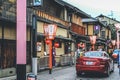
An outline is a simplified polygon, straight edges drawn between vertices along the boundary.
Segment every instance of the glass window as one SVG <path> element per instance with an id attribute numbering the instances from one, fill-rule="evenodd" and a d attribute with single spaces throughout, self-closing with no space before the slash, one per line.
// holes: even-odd
<path id="1" fill-rule="evenodd" d="M 88 57 L 101 57 L 102 56 L 102 52 L 87 52 L 83 54 L 85 55 L 83 56 Z"/>

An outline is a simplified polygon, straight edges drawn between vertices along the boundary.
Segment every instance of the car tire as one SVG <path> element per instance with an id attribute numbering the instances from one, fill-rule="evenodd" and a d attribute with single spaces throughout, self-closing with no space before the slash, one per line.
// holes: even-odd
<path id="1" fill-rule="evenodd" d="M 81 76 L 83 74 L 80 72 L 76 72 L 77 77 L 78 76 Z"/>
<path id="2" fill-rule="evenodd" d="M 107 77 L 111 76 L 110 75 L 110 67 L 108 67 L 106 71 L 107 71 L 106 76 Z"/>

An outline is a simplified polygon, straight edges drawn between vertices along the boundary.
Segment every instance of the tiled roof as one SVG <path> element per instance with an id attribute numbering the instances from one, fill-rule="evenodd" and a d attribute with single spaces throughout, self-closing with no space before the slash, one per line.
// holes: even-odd
<path id="1" fill-rule="evenodd" d="M 101 14 L 95 18 L 100 17 L 105 17 L 111 20 L 113 20 L 119 23 L 120 23 L 120 21 L 117 20 L 106 16 L 102 14 Z"/>
<path id="2" fill-rule="evenodd" d="M 86 18 L 90 18 L 91 16 L 81 10 L 74 6 L 62 0 L 53 0 L 62 6 L 66 6 L 71 9 L 77 13 L 81 15 L 81 17 Z"/>

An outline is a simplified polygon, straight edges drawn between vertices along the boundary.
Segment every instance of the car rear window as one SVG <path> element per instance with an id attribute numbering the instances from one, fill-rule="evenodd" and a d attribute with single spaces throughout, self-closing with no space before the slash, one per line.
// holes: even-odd
<path id="1" fill-rule="evenodd" d="M 86 54 L 85 52 L 83 56 L 88 57 L 101 57 L 102 56 L 102 52 L 86 52 Z"/>

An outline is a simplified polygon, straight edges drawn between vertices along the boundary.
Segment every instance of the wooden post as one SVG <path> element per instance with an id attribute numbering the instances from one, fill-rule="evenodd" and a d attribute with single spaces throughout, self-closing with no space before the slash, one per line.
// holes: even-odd
<path id="1" fill-rule="evenodd" d="M 49 47 L 49 74 L 53 73 L 51 72 L 52 70 L 52 40 L 50 40 Z"/>
<path id="2" fill-rule="evenodd" d="M 26 80 L 26 28 L 27 30 L 26 26 L 27 28 L 26 23 L 26 0 L 17 0 L 17 11 L 16 9 L 17 13 L 16 11 L 17 15 L 17 23 L 16 27 L 17 25 L 16 30 L 17 35 L 16 38 L 17 46 L 16 47 L 17 51 L 16 49 L 17 53 L 16 56 L 17 57 L 16 60 L 17 64 L 16 67 L 17 75 L 17 79 L 15 80 Z"/>

